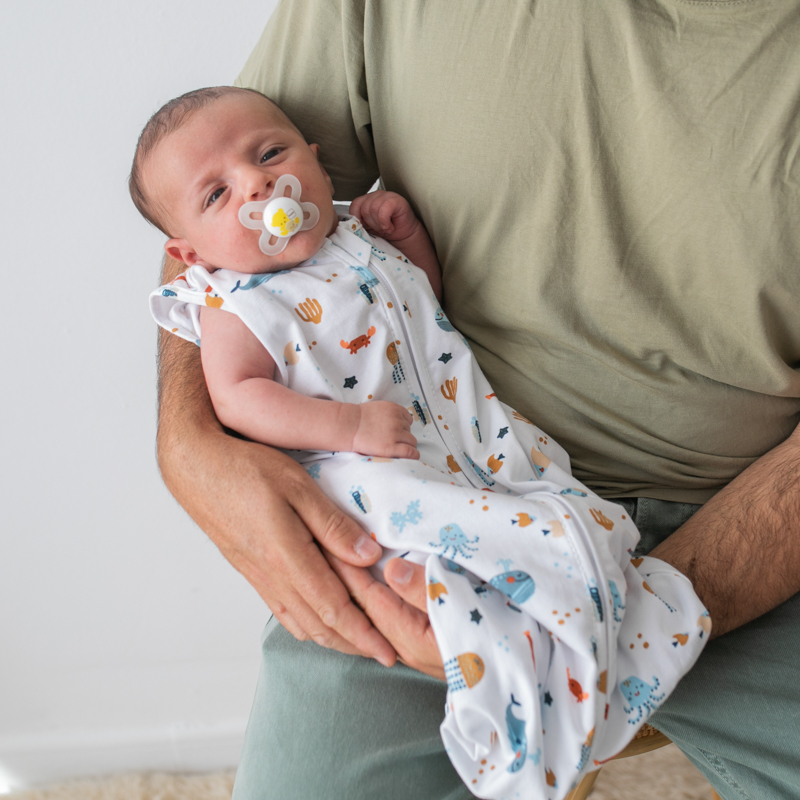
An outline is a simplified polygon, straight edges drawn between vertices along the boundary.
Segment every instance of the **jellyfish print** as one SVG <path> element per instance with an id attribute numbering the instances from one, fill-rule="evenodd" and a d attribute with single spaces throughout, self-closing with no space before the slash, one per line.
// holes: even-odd
<path id="1" fill-rule="evenodd" d="M 484 661 L 477 653 L 467 652 L 445 662 L 445 675 L 449 691 L 453 692 L 473 688 L 484 676 L 485 668 Z"/>

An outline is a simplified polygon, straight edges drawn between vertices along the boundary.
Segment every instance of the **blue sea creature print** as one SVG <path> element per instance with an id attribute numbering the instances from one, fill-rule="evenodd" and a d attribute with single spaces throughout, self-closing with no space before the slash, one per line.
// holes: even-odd
<path id="1" fill-rule="evenodd" d="M 573 495 L 583 497 L 587 497 L 587 493 L 581 490 L 573 488 L 565 488 L 558 493 L 561 495 Z"/>
<path id="2" fill-rule="evenodd" d="M 475 544 L 479 541 L 478 535 L 473 539 L 468 539 L 466 535 L 460 527 L 456 524 L 450 524 L 442 527 L 439 532 L 440 541 L 437 543 L 429 542 L 430 547 L 444 547 L 443 551 L 438 555 L 446 557 L 448 550 L 452 549 L 454 558 L 458 554 L 464 558 L 472 558 L 471 553 L 475 552 L 479 549 L 469 546 Z"/>
<path id="3" fill-rule="evenodd" d="M 371 288 L 379 284 L 377 277 L 366 267 L 360 266 L 350 266 L 350 269 L 357 273 L 361 280 L 358 288 L 370 304 L 374 303 L 375 298 L 372 293 Z"/>
<path id="4" fill-rule="evenodd" d="M 390 518 L 391 524 L 397 528 L 398 532 L 402 532 L 406 525 L 417 525 L 421 520 L 423 515 L 419 509 L 420 501 L 415 499 L 408 504 L 405 512 L 392 512 Z"/>
<path id="5" fill-rule="evenodd" d="M 241 285 L 241 281 L 237 281 L 230 293 L 232 293 L 238 290 L 250 290 L 271 280 L 279 275 L 289 274 L 289 270 L 282 270 L 274 273 L 264 273 L 252 275 L 245 285 Z"/>
<path id="6" fill-rule="evenodd" d="M 507 733 L 512 750 L 516 753 L 514 759 L 507 768 L 507 771 L 512 773 L 520 771 L 525 764 L 527 753 L 527 738 L 525 730 L 525 721 L 516 717 L 513 713 L 513 706 L 517 706 L 521 708 L 521 704 L 514 699 L 513 694 L 511 694 L 511 702 L 507 705 L 506 714 Z"/>
<path id="7" fill-rule="evenodd" d="M 664 699 L 666 692 L 656 696 L 655 693 L 659 687 L 660 683 L 657 677 L 653 677 L 654 684 L 651 686 L 637 676 L 631 676 L 620 683 L 620 689 L 630 707 L 624 707 L 625 714 L 631 714 L 638 710 L 637 718 L 627 720 L 631 724 L 638 724 L 646 711 L 648 716 L 656 710 L 660 701 Z"/>
<path id="8" fill-rule="evenodd" d="M 419 420 L 424 427 L 428 422 L 426 411 L 429 413 L 426 405 L 422 402 L 420 397 L 414 393 L 411 393 L 412 402 L 411 406 L 408 410 L 412 413 L 412 416 Z"/>
<path id="9" fill-rule="evenodd" d="M 371 288 L 378 285 L 379 281 L 372 271 L 367 267 L 362 266 L 350 266 L 350 269 L 357 273 L 361 278 L 364 284 Z"/>
<path id="10" fill-rule="evenodd" d="M 449 660 L 444 663 L 445 675 L 449 691 L 454 692 L 465 689 L 471 689 L 483 679 L 485 671 L 485 665 L 482 658 L 477 653 L 467 652 Z"/>
<path id="11" fill-rule="evenodd" d="M 579 762 L 576 768 L 580 773 L 587 766 L 591 752 L 594 733 L 594 727 L 588 735 L 586 740 L 581 747 L 581 754 Z"/>
<path id="12" fill-rule="evenodd" d="M 393 383 L 397 384 L 401 383 L 405 378 L 404 372 L 401 364 L 399 361 L 393 366 L 392 375 Z M 417 411 L 418 417 L 421 410 L 421 406 Z"/>
<path id="13" fill-rule="evenodd" d="M 459 564 L 449 559 L 443 557 L 441 560 L 444 566 L 451 572 L 458 574 L 466 574 L 465 568 Z"/>
<path id="14" fill-rule="evenodd" d="M 306 470 L 309 476 L 313 479 L 318 479 L 320 476 L 320 463 L 315 463 L 308 467 Z"/>
<path id="15" fill-rule="evenodd" d="M 375 300 L 369 287 L 365 284 L 360 284 L 359 289 L 365 297 L 370 304 L 373 304 Z"/>
<path id="16" fill-rule="evenodd" d="M 382 261 L 386 261 L 386 257 L 385 253 L 377 248 L 369 242 L 364 234 L 363 230 L 359 228 L 359 229 L 354 230 L 354 233 L 365 242 L 370 245 L 372 253 L 375 257 Z"/>
<path id="17" fill-rule="evenodd" d="M 361 486 L 356 487 L 351 487 L 350 494 L 353 502 L 362 513 L 367 514 L 372 510 L 371 504 L 369 499 Z"/>
<path id="18" fill-rule="evenodd" d="M 162 292 L 162 296 L 167 297 L 176 297 L 177 295 L 178 294 L 174 291 L 170 289 L 163 289 Z"/>
<path id="19" fill-rule="evenodd" d="M 454 332 L 455 329 L 445 314 L 441 307 L 437 307 L 435 314 L 435 320 L 440 329 L 446 332 Z"/>
<path id="20" fill-rule="evenodd" d="M 597 621 L 602 622 L 604 618 L 602 602 L 599 590 L 593 578 L 587 587 L 587 588 L 594 605 L 595 615 Z"/>
<path id="21" fill-rule="evenodd" d="M 515 602 L 521 604 L 528 600 L 535 593 L 535 583 L 532 577 L 526 572 L 519 570 L 509 570 L 494 577 L 490 580 L 490 584 L 496 589 L 500 591 Z"/>
<path id="22" fill-rule="evenodd" d="M 381 261 L 386 261 L 386 256 L 385 252 L 377 248 L 373 245 L 371 245 L 371 249 L 372 255 Z"/>
<path id="23" fill-rule="evenodd" d="M 618 589 L 614 581 L 608 580 L 613 606 L 613 614 L 615 622 L 622 622 L 622 617 L 618 615 L 618 611 L 624 611 L 626 607 L 622 602 L 622 599 Z"/>
<path id="24" fill-rule="evenodd" d="M 465 453 L 465 457 L 475 472 L 478 476 L 486 485 L 490 487 L 496 484 L 471 458 Z"/>
<path id="25" fill-rule="evenodd" d="M 478 443 L 481 443 L 482 440 L 480 430 L 479 421 L 474 415 L 471 420 L 471 427 L 473 436 Z"/>

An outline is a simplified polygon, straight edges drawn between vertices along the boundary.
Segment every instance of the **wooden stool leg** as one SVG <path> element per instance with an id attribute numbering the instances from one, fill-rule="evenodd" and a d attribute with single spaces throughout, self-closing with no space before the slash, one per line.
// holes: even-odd
<path id="1" fill-rule="evenodd" d="M 576 788 L 569 794 L 565 800 L 586 800 L 601 770 L 596 770 L 596 771 L 586 774 Z"/>

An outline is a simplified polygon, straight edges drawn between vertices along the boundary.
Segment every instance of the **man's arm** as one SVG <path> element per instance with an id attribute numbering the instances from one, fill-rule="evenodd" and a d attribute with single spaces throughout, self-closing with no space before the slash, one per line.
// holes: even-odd
<path id="1" fill-rule="evenodd" d="M 671 564 L 691 580 L 696 592 L 708 609 L 712 620 L 712 636 L 718 636 L 757 618 L 800 591 L 800 427 L 787 440 L 759 459 L 710 500 L 671 536 L 649 553 Z"/>
<path id="2" fill-rule="evenodd" d="M 370 656 L 389 666 L 395 661 L 394 650 L 353 603 L 347 591 L 325 561 L 320 546 L 349 564 L 365 567 L 378 560 L 381 548 L 352 520 L 324 496 L 300 465 L 284 454 L 267 447 L 228 436 L 216 418 L 205 384 L 198 347 L 163 332 L 159 340 L 159 423 L 157 445 L 159 466 L 166 486 L 229 561 L 250 582 L 282 624 L 299 639 L 309 639 L 344 652 Z M 166 258 L 162 277 L 165 284 L 176 277 L 182 264 Z"/>

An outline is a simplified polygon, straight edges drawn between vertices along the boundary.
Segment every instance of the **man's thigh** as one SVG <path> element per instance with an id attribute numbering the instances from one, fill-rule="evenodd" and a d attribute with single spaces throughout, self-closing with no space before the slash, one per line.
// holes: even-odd
<path id="1" fill-rule="evenodd" d="M 472 796 L 451 767 L 437 730 L 443 717 L 446 685 L 400 665 L 389 670 L 370 660 L 338 654 L 309 642 L 299 643 L 273 619 L 265 635 L 261 671 L 235 787 L 233 800 L 288 800 L 312 798 L 359 800 L 466 800 Z M 758 620 L 711 642 L 693 669 L 650 721 L 678 744 L 710 780 L 724 800 L 800 799 L 800 594 Z M 642 500 L 625 504 L 642 533 L 641 553 L 649 551 L 692 515 L 697 506 Z"/>
<path id="2" fill-rule="evenodd" d="M 751 623 L 710 642 L 695 666 L 650 721 L 677 744 L 707 777 L 724 800 L 797 800 L 800 796 L 800 622 L 800 594 Z"/>
<path id="3" fill-rule="evenodd" d="M 650 721 L 677 744 L 706 776 L 724 800 L 797 800 L 800 795 L 800 599 L 797 595 L 784 604 L 751 623 L 710 642 L 696 664 Z M 647 553 L 690 517 L 698 506 L 649 500 L 624 503 L 643 535 L 637 553 Z"/>
<path id="4" fill-rule="evenodd" d="M 444 751 L 438 729 L 444 714 L 446 684 L 401 665 L 388 669 L 369 659 L 342 655 L 309 642 L 298 642 L 273 619 L 264 634 L 262 667 L 233 794 L 235 800 L 309 800 L 313 798 L 336 800 L 466 800 L 473 797 L 458 777 Z"/>

